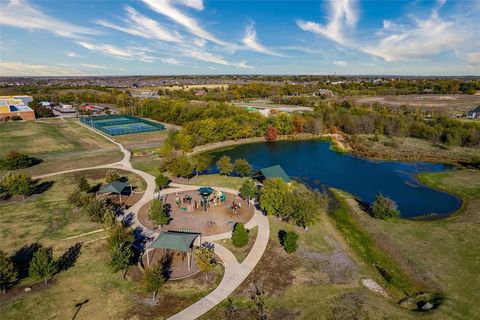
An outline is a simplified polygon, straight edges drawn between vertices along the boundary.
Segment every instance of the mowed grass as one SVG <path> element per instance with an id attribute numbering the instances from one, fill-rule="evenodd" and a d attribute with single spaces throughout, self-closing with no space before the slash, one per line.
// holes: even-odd
<path id="1" fill-rule="evenodd" d="M 205 186 L 220 187 L 228 188 L 238 190 L 247 178 L 235 177 L 231 176 L 227 176 L 216 174 L 208 174 L 204 175 L 199 175 L 197 178 L 196 176 L 192 178 L 187 181 L 182 179 L 181 183 L 193 185 Z"/>
<path id="2" fill-rule="evenodd" d="M 232 252 L 237 259 L 238 263 L 242 263 L 249 253 L 255 242 L 258 231 L 258 227 L 255 227 L 249 230 L 249 240 L 247 244 L 243 247 L 238 247 L 234 246 L 231 239 L 224 239 L 220 241 L 221 245 L 223 246 Z"/>
<path id="3" fill-rule="evenodd" d="M 43 160 L 43 162 L 35 166 L 22 170 L 31 175 L 39 175 L 64 170 L 93 166 L 115 162 L 122 159 L 122 154 L 114 144 L 92 131 L 80 125 L 74 120 L 49 119 L 24 122 L 9 122 L 0 124 L 0 156 L 5 155 L 8 151 L 13 150 L 31 155 Z"/>
<path id="4" fill-rule="evenodd" d="M 86 176 L 90 184 L 94 186 L 101 183 L 105 185 L 104 177 L 107 169 L 97 169 L 88 171 L 66 174 L 44 179 L 39 182 L 53 182 L 52 187 L 41 194 L 34 195 L 23 200 L 12 199 L 0 203 L 0 249 L 10 252 L 19 249 L 21 246 L 39 241 L 46 245 L 54 245 L 60 240 L 72 236 L 103 228 L 100 224 L 91 222 L 87 216 L 80 211 L 73 210 L 71 206 L 67 201 L 68 195 L 74 190 L 82 176 Z M 132 185 L 137 187 L 137 191 L 144 190 L 143 179 L 136 175 L 125 171 L 119 171 L 120 175 L 127 177 Z"/>

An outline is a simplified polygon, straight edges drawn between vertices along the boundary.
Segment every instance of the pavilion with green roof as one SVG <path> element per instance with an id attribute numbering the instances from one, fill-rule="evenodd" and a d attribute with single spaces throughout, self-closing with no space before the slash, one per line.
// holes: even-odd
<path id="1" fill-rule="evenodd" d="M 147 266 L 151 265 L 150 264 L 150 260 L 149 253 L 151 250 L 160 249 L 173 250 L 183 252 L 187 254 L 188 264 L 188 271 L 192 270 L 191 269 L 191 257 L 193 249 L 193 245 L 196 239 L 200 236 L 200 244 L 201 242 L 201 233 L 190 232 L 168 231 L 164 231 L 166 232 L 161 232 L 146 250 L 147 262 Z"/>
<path id="2" fill-rule="evenodd" d="M 120 198 L 120 205 L 122 202 L 122 193 L 126 188 L 130 188 L 130 195 L 132 192 L 132 187 L 129 183 L 120 181 L 113 181 L 102 188 L 96 193 L 99 194 L 104 194 L 108 193 L 112 194 L 118 194 Z"/>
<path id="3" fill-rule="evenodd" d="M 278 178 L 282 179 L 285 183 L 291 183 L 291 179 L 286 173 L 280 165 L 275 165 L 273 166 L 261 169 L 254 173 L 252 177 L 257 180 L 261 182 L 268 178 Z"/>

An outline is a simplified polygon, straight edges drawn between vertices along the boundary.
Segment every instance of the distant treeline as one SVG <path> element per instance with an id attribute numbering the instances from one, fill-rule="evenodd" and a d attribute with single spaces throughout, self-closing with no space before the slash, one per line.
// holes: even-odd
<path id="1" fill-rule="evenodd" d="M 323 133 L 372 134 L 396 137 L 413 137 L 451 146 L 480 147 L 480 124 L 473 122 L 469 123 L 443 117 L 425 118 L 420 114 L 404 109 L 396 111 L 391 111 L 379 106 L 356 105 L 348 101 L 325 103 L 316 106 L 313 112 L 297 113 L 273 113 L 267 118 L 257 112 L 250 112 L 223 102 L 215 102 L 201 103 L 180 99 L 169 99 L 164 97 L 159 99 L 147 99 L 133 111 L 139 115 L 166 122 L 184 126 L 178 137 L 183 140 L 179 143 L 186 152 L 194 146 L 212 142 L 243 138 L 263 136 L 269 126 L 273 126 L 278 134 L 285 135 L 304 133 L 318 134 Z"/>

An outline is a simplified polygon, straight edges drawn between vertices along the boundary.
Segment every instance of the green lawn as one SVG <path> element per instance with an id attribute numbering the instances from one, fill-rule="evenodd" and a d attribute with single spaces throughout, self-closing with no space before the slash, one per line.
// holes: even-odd
<path id="1" fill-rule="evenodd" d="M 234 254 L 237 259 L 238 263 L 242 263 L 249 253 L 255 242 L 258 231 L 258 227 L 255 227 L 249 230 L 249 241 L 246 246 L 240 248 L 233 245 L 232 240 L 230 239 L 224 239 L 220 241 L 222 246 L 226 247 L 229 250 Z"/>
<path id="2" fill-rule="evenodd" d="M 247 178 L 236 177 L 219 175 L 220 174 L 210 174 L 206 175 L 201 175 L 197 177 L 192 178 L 187 181 L 182 179 L 182 183 L 193 185 L 200 185 L 221 187 L 233 189 L 238 190 Z"/>
<path id="3" fill-rule="evenodd" d="M 13 150 L 26 153 L 44 161 L 33 167 L 22 170 L 32 175 L 39 175 L 57 171 L 93 166 L 115 162 L 121 160 L 123 155 L 116 146 L 99 135 L 80 125 L 74 120 L 49 119 L 24 122 L 9 122 L 0 124 L 0 156 L 5 155 L 8 151 Z"/>

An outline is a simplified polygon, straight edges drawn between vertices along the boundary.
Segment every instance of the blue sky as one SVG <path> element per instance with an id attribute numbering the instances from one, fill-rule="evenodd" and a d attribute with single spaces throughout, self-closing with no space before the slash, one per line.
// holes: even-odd
<path id="1" fill-rule="evenodd" d="M 155 0 L 121 1 L 64 1 L 0 0 L 0 75 L 155 75 L 188 74 L 383 74 L 410 75 L 480 75 L 480 1 L 415 1 L 369 1 L 347 0 L 317 1 L 251 1 Z"/>

